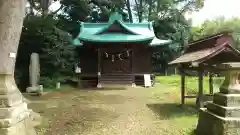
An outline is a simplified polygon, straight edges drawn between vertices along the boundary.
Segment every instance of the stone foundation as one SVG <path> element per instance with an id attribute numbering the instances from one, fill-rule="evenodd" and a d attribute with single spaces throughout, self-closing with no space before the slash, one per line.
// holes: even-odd
<path id="1" fill-rule="evenodd" d="M 26 92 L 31 93 L 42 93 L 42 89 L 41 91 L 40 86 L 36 86 L 34 87 L 28 87 L 26 90 Z"/>
<path id="2" fill-rule="evenodd" d="M 197 129 L 196 131 L 197 135 L 239 135 L 240 133 L 240 95 L 238 94 L 230 94 L 216 93 L 213 98 L 213 102 L 207 102 L 206 107 L 207 108 L 201 108 L 199 114 L 199 119 Z"/>
<path id="3" fill-rule="evenodd" d="M 230 69 L 225 69 L 223 73 L 224 73 L 225 78 L 223 83 L 220 88 L 220 92 L 213 95 L 213 102 L 207 102 L 205 108 L 201 108 L 199 114 L 199 119 L 196 131 L 197 135 L 240 135 L 240 67 L 232 65 Z"/>
<path id="4" fill-rule="evenodd" d="M 0 135 L 36 135 L 30 115 L 31 111 L 27 108 L 27 104 L 24 102 L 22 94 L 20 92 L 16 86 L 13 77 L 10 75 L 0 75 Z"/>
<path id="5" fill-rule="evenodd" d="M 199 113 L 199 119 L 197 129 L 196 131 L 197 135 L 239 135 L 240 133 L 240 119 L 238 118 L 227 118 L 221 117 L 207 110 L 202 108 Z"/>
<path id="6" fill-rule="evenodd" d="M 97 86 L 97 88 L 103 88 L 102 84 L 100 83 L 98 83 Z"/>
<path id="7" fill-rule="evenodd" d="M 29 115 L 26 115 L 24 119 L 19 122 L 14 124 L 15 125 L 9 125 L 9 126 L 4 128 L 0 128 L 0 135 L 36 135 L 36 133 L 33 126 L 32 125 L 32 121 L 29 117 Z M 1 124 L 3 124 L 2 122 Z"/>

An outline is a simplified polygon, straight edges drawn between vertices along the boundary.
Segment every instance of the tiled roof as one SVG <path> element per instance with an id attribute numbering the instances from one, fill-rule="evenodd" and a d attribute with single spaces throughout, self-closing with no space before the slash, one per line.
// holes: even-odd
<path id="1" fill-rule="evenodd" d="M 84 42 L 105 43 L 118 43 L 129 42 L 127 43 L 136 42 L 147 42 L 152 43 L 148 45 L 152 47 L 159 46 L 161 46 L 170 44 L 172 42 L 169 40 L 164 40 L 158 39 L 155 35 L 152 22 L 142 23 L 134 23 L 124 22 L 120 13 L 116 12 L 114 12 L 110 15 L 109 22 L 103 23 L 90 23 L 82 22 L 81 24 L 80 31 L 77 37 L 72 41 L 73 45 L 79 46 L 83 46 Z M 118 44 L 112 44 L 115 45 L 120 45 Z"/>
<path id="2" fill-rule="evenodd" d="M 195 52 L 185 54 L 179 57 L 173 61 L 168 64 L 171 64 L 184 63 L 193 62 L 203 59 L 208 56 L 220 50 L 221 48 L 218 47 L 217 49 L 216 47 L 214 48 L 206 49 Z"/>
<path id="3" fill-rule="evenodd" d="M 210 59 L 221 53 L 225 51 L 230 51 L 230 52 L 238 55 L 236 55 L 237 59 L 239 56 L 239 62 L 240 60 L 240 53 L 230 45 L 227 43 L 225 43 L 219 46 L 198 51 L 184 54 L 168 64 L 173 64 L 190 63 L 196 62 L 200 63 Z"/>

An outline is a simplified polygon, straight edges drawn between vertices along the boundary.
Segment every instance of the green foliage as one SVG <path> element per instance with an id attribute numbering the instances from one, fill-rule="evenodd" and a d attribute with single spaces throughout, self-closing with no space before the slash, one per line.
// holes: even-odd
<path id="1" fill-rule="evenodd" d="M 141 16 L 139 15 L 139 11 L 137 11 L 138 18 L 144 17 L 143 18 L 143 19 L 147 20 L 153 20 L 154 22 L 154 28 L 155 34 L 158 38 L 163 39 L 170 39 L 174 42 L 171 45 L 167 46 L 163 49 L 155 51 L 153 55 L 153 63 L 155 68 L 156 66 L 156 69 L 162 69 L 164 70 L 168 68 L 168 62 L 179 56 L 184 48 L 185 45 L 187 45 L 190 34 L 190 23 L 184 16 L 185 13 L 195 11 L 203 7 L 204 0 L 181 0 L 177 1 L 173 0 L 149 0 L 153 2 L 151 2 L 143 0 L 137 0 L 138 2 L 136 3 L 141 3 L 139 2 L 143 1 L 143 8 L 142 8 L 145 14 Z M 140 8 L 140 4 L 138 4 L 135 10 Z"/>
<path id="2" fill-rule="evenodd" d="M 231 31 L 233 35 L 235 42 L 236 47 L 239 48 L 240 38 L 240 19 L 238 18 L 225 19 L 224 17 L 219 17 L 214 20 L 210 21 L 209 20 L 204 22 L 201 26 L 197 27 L 193 27 L 191 30 L 191 40 L 196 40 L 203 37 L 212 35 L 220 32 L 227 31 Z"/>
<path id="3" fill-rule="evenodd" d="M 74 51 L 75 48 L 70 44 L 71 36 L 67 33 L 57 28 L 56 25 L 59 22 L 51 16 L 44 18 L 41 16 L 32 15 L 28 15 L 25 19 L 20 42 L 17 59 L 16 66 L 16 73 L 21 73 L 21 75 L 16 76 L 16 80 L 20 80 L 17 83 L 25 86 L 18 86 L 24 89 L 28 86 L 28 78 L 26 78 L 29 74 L 28 73 L 28 69 L 30 61 L 30 57 L 31 53 L 35 52 L 40 55 L 40 69 L 41 79 L 48 81 L 41 81 L 42 84 L 50 87 L 53 82 L 55 86 L 55 79 L 51 78 L 58 78 L 61 76 L 71 76 L 73 73 L 74 64 L 76 63 L 76 57 Z M 26 79 L 20 79 L 24 78 Z"/>
<path id="4" fill-rule="evenodd" d="M 39 81 L 39 84 L 43 85 L 45 89 L 46 88 L 55 88 L 56 87 L 56 83 L 60 81 L 56 78 L 45 77 L 41 77 Z"/>
<path id="5" fill-rule="evenodd" d="M 181 84 L 181 77 L 179 76 L 161 76 L 157 77 L 157 81 L 158 79 L 160 83 L 168 86 L 173 87 L 180 90 Z M 196 77 L 186 77 L 185 88 L 186 86 L 186 94 L 190 95 L 197 94 L 198 92 L 198 78 Z M 223 82 L 224 78 L 220 77 L 216 77 L 213 79 L 214 89 L 215 92 L 219 90 L 218 89 Z M 203 84 L 203 88 L 205 93 L 209 93 L 209 86 L 208 77 L 204 77 Z"/>

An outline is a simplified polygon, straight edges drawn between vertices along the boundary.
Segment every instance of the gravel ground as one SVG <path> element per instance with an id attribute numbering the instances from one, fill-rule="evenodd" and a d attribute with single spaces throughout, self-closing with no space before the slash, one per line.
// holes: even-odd
<path id="1" fill-rule="evenodd" d="M 79 91 L 74 90 L 54 92 L 49 93 L 41 97 L 26 97 L 32 102 L 28 105 L 34 111 L 38 113 L 43 117 L 42 124 L 37 127 L 39 135 L 150 135 L 183 135 L 187 134 L 194 124 L 196 120 L 195 111 L 192 107 L 181 108 L 173 101 L 178 97 L 163 89 L 167 88 L 163 86 L 159 86 L 155 88 L 146 89 L 142 88 L 131 88 L 124 90 L 83 90 Z M 187 121 L 186 125 L 181 124 L 183 121 Z"/>

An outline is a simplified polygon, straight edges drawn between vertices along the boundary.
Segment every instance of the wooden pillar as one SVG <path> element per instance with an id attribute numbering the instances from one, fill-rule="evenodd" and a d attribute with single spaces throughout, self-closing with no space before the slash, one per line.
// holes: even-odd
<path id="1" fill-rule="evenodd" d="M 131 65 L 132 79 L 132 87 L 136 87 L 135 78 L 134 65 L 134 47 L 132 47 L 131 54 Z"/>
<path id="2" fill-rule="evenodd" d="M 98 48 L 98 74 L 97 72 L 98 77 L 98 81 L 97 88 L 102 88 L 101 79 L 101 50 L 102 49 Z"/>
<path id="3" fill-rule="evenodd" d="M 209 75 L 209 94 L 212 95 L 213 93 L 213 73 L 210 72 Z"/>
<path id="4" fill-rule="evenodd" d="M 81 74 L 76 73 L 77 77 L 77 81 L 78 81 L 77 87 L 80 88 L 82 87 L 81 80 Z"/>
<path id="5" fill-rule="evenodd" d="M 181 105 L 184 105 L 185 103 L 185 75 L 183 71 L 181 71 Z"/>
<path id="6" fill-rule="evenodd" d="M 197 106 L 198 108 L 202 108 L 203 106 L 203 70 L 199 70 L 198 73 L 199 82 L 198 83 L 199 90 L 198 91 L 198 100 L 197 98 L 198 102 L 197 100 Z"/>

